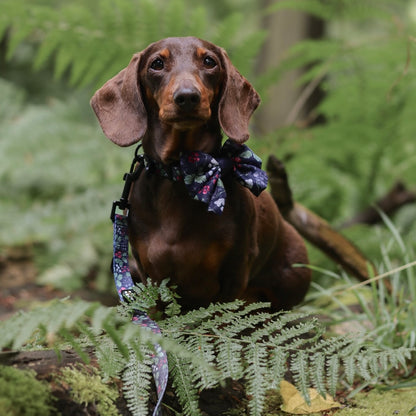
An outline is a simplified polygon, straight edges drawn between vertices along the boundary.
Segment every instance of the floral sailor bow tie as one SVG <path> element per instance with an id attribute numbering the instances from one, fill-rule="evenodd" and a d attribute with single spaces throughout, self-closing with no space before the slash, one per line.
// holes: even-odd
<path id="1" fill-rule="evenodd" d="M 222 214 L 225 204 L 226 192 L 222 178 L 230 174 L 241 184 L 249 189 L 257 197 L 267 186 L 268 179 L 266 174 L 261 168 L 262 161 L 249 147 L 227 140 L 224 144 L 218 156 L 212 156 L 206 153 L 197 151 L 184 153 L 178 162 L 168 165 L 154 161 L 145 155 L 143 157 L 146 170 L 150 172 L 155 172 L 162 176 L 185 184 L 189 195 L 193 198 L 207 204 L 208 210 L 217 214 Z"/>

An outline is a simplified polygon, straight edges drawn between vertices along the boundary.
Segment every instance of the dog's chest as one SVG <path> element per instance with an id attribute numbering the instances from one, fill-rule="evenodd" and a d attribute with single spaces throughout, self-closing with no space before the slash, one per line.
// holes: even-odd
<path id="1" fill-rule="evenodd" d="M 185 284 L 190 279 L 194 279 L 202 275 L 214 279 L 219 273 L 224 260 L 235 243 L 236 233 L 236 224 L 232 216 L 227 210 L 220 216 L 207 211 L 205 206 L 202 202 L 192 200 L 180 184 L 164 179 L 149 177 L 148 181 L 135 184 L 130 200 L 131 204 L 129 233 L 132 246 L 145 273 L 155 280 L 161 280 L 169 277 L 180 284 Z"/>

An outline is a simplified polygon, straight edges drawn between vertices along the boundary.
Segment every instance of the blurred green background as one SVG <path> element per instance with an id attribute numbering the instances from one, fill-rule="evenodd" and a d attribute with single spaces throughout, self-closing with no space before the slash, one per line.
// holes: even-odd
<path id="1" fill-rule="evenodd" d="M 263 2 L 228 0 L 193 1 L 187 0 L 74 0 L 70 2 L 55 0 L 0 0 L 0 256 L 6 260 L 15 247 L 26 249 L 36 265 L 37 282 L 68 290 L 80 289 L 88 283 L 97 291 L 113 290 L 109 268 L 112 246 L 112 230 L 109 214 L 112 201 L 119 198 L 122 188 L 122 175 L 129 167 L 135 149 L 118 148 L 104 137 L 89 106 L 89 99 L 97 88 L 127 65 L 132 55 L 162 37 L 193 35 L 209 40 L 225 48 L 236 66 L 261 94 L 264 102 L 252 121 L 252 136 L 249 145 L 266 160 L 270 153 L 285 161 L 295 198 L 335 226 L 343 223 L 387 193 L 397 181 L 403 181 L 411 191 L 416 191 L 416 83 L 414 62 L 416 49 L 416 0 L 276 0 Z M 393 216 L 391 224 L 357 225 L 342 230 L 383 272 L 414 259 L 416 207 L 414 203 L 403 207 Z M 311 263 L 322 268 L 335 269 L 335 265 L 311 247 Z"/>

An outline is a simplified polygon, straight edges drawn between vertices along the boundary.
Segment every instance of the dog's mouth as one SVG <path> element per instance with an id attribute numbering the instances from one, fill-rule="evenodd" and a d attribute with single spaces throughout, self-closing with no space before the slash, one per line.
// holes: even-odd
<path id="1" fill-rule="evenodd" d="M 207 121 L 205 119 L 197 118 L 176 118 L 169 120 L 169 122 L 168 122 L 175 130 L 182 131 L 192 130 L 201 126 Z"/>
<path id="2" fill-rule="evenodd" d="M 159 116 L 162 121 L 167 124 L 173 126 L 174 129 L 179 130 L 188 130 L 193 129 L 199 127 L 204 124 L 210 119 L 211 113 L 210 109 L 204 109 L 200 108 L 200 109 L 189 112 L 177 111 L 172 111 L 161 109 Z"/>

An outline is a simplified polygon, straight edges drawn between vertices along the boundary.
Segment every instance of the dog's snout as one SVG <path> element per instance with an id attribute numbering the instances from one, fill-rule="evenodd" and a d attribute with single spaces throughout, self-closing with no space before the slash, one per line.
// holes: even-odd
<path id="1" fill-rule="evenodd" d="M 187 87 L 185 88 L 181 88 L 177 90 L 174 94 L 173 98 L 176 105 L 182 110 L 188 112 L 194 110 L 200 102 L 201 98 L 201 93 L 195 88 L 191 88 Z"/>

